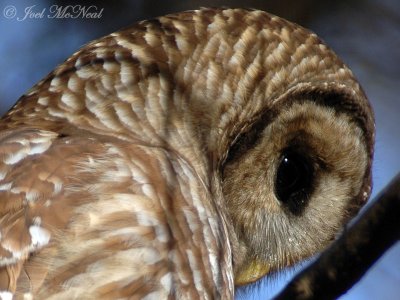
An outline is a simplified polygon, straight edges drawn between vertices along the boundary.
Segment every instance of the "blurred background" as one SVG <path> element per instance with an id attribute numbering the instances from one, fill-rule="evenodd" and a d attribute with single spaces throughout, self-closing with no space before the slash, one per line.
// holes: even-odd
<path id="1" fill-rule="evenodd" d="M 199 1 L 195 0 L 177 1 L 154 1 L 150 0 L 122 1 L 54 1 L 40 0 L 24 1 L 0 0 L 0 115 L 4 114 L 16 101 L 21 95 L 84 44 L 90 41 L 129 25 L 133 22 L 174 12 L 208 6 L 217 7 L 241 7 L 261 9 L 288 19 L 314 31 L 340 56 L 353 71 L 368 95 L 376 114 L 376 152 L 374 164 L 374 197 L 400 169 L 400 116 L 400 99 L 398 93 L 400 82 L 400 0 L 357 0 L 351 1 L 339 0 L 335 1 L 301 0 Z M 397 243 L 373 266 L 364 278 L 340 299 L 400 299 L 400 243 Z M 252 286 L 239 290 L 236 299 L 268 299 L 278 292 L 301 267 L 271 276 Z M 97 14 L 96 18 L 90 19 L 80 18 L 48 18 L 54 5 L 64 8 L 68 5 L 81 5 L 87 8 L 92 5 L 91 10 Z"/>

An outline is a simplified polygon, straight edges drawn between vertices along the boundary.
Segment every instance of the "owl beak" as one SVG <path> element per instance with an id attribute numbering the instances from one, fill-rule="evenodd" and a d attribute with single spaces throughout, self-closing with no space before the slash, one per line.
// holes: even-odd
<path id="1" fill-rule="evenodd" d="M 263 262 L 256 260 L 252 260 L 246 267 L 242 269 L 236 274 L 235 279 L 235 284 L 236 286 L 240 286 L 252 283 L 256 281 L 267 274 L 270 270 L 270 266 Z"/>

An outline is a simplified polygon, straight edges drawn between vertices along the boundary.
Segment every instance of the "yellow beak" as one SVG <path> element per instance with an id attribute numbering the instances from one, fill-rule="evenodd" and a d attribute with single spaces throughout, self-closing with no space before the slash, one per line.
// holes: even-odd
<path id="1" fill-rule="evenodd" d="M 253 260 L 243 269 L 239 270 L 238 274 L 236 274 L 235 279 L 235 285 L 239 286 L 241 285 L 245 285 L 256 281 L 265 275 L 270 271 L 270 269 L 269 265 L 265 264 L 265 262 L 261 263 L 260 261 L 254 260 Z"/>

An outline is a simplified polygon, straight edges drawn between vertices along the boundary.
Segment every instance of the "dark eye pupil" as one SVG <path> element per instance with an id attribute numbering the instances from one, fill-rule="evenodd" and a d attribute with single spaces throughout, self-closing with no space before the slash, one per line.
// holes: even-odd
<path id="1" fill-rule="evenodd" d="M 295 214 L 300 214 L 306 205 L 308 197 L 311 191 L 313 176 L 313 171 L 312 166 L 307 158 L 300 154 L 292 150 L 284 150 L 277 172 L 276 183 L 276 193 L 278 200 L 288 207 L 291 212 Z"/>

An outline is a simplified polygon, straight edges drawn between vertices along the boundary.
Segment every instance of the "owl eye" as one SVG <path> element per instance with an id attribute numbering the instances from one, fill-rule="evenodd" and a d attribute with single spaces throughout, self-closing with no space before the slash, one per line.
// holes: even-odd
<path id="1" fill-rule="evenodd" d="M 279 201 L 285 205 L 293 214 L 300 214 L 305 207 L 310 194 L 313 182 L 314 172 L 313 167 L 309 160 L 303 155 L 291 149 L 283 151 L 277 173 L 275 187 L 276 195 Z"/>

